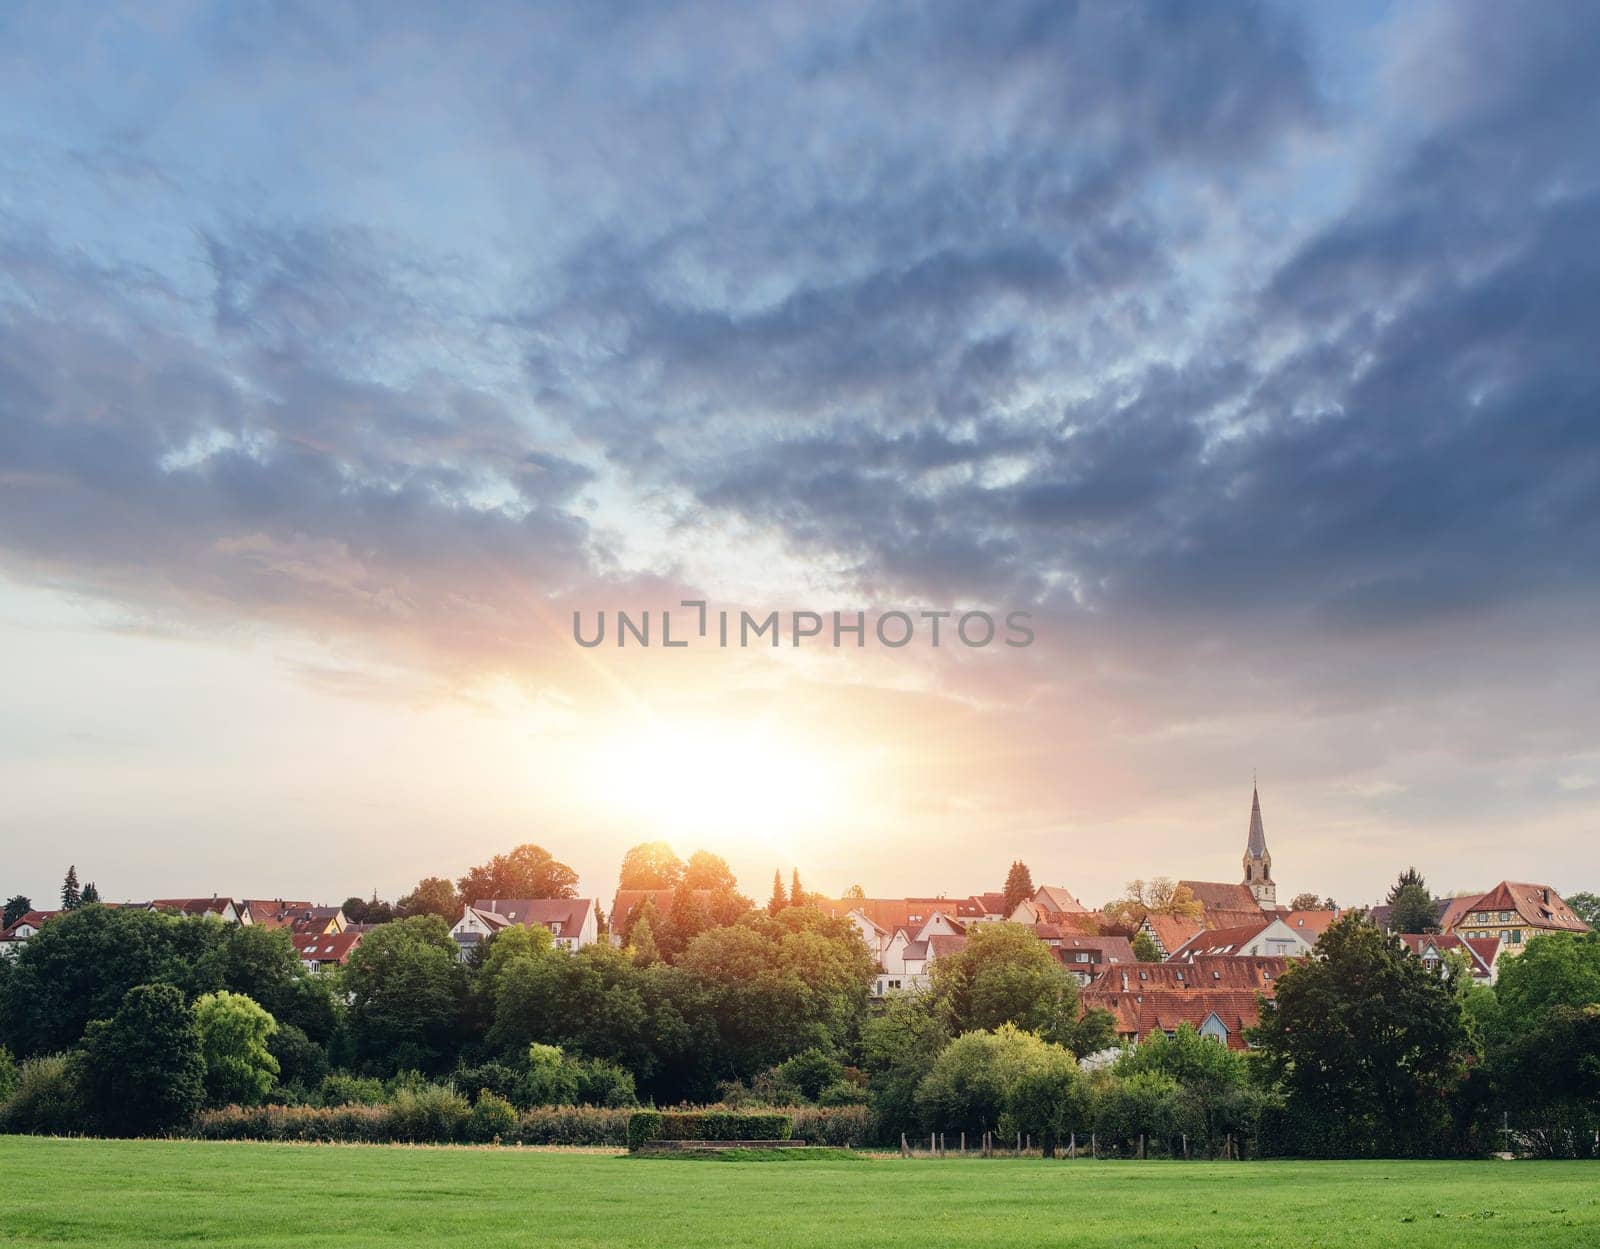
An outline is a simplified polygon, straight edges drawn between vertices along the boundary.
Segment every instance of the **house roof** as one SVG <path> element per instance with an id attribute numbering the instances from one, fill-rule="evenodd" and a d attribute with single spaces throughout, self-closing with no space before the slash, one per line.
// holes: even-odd
<path id="1" fill-rule="evenodd" d="M 648 898 L 652 901 L 658 919 L 664 919 L 671 912 L 675 893 L 674 889 L 619 889 L 614 895 L 609 921 L 613 931 L 620 931 L 634 911 Z M 704 905 L 708 905 L 716 891 L 702 889 L 692 891 Z"/>
<path id="2" fill-rule="evenodd" d="M 1064 962 L 1071 964 L 1076 953 L 1086 951 L 1095 955 L 1093 965 L 1112 963 L 1136 963 L 1137 959 L 1129 939 L 1122 936 L 1098 935 L 1093 936 L 1068 934 L 1055 949 L 1059 958 Z"/>
<path id="3" fill-rule="evenodd" d="M 1333 910 L 1303 910 L 1283 912 L 1279 917 L 1291 928 L 1301 933 L 1313 944 L 1343 912 Z"/>
<path id="4" fill-rule="evenodd" d="M 925 942 L 930 960 L 936 960 L 959 952 L 966 946 L 967 938 L 963 935 L 934 934 L 927 938 Z"/>
<path id="5" fill-rule="evenodd" d="M 291 912 L 309 909 L 313 904 L 308 901 L 280 899 L 243 899 L 238 904 L 239 911 L 248 915 L 252 923 L 269 927 L 287 926 L 287 915 Z"/>
<path id="6" fill-rule="evenodd" d="M 524 927 L 536 925 L 559 931 L 558 935 L 567 936 L 576 935 L 586 922 L 593 900 L 586 898 L 570 899 L 478 899 L 473 904 L 473 909 L 481 914 L 493 915 Z"/>
<path id="7" fill-rule="evenodd" d="M 1499 938 L 1467 940 L 1453 934 L 1398 934 L 1400 940 L 1416 955 L 1423 958 L 1431 947 L 1441 955 L 1457 950 L 1467 954 L 1473 977 L 1477 979 L 1492 979 L 1494 958 L 1498 955 Z"/>
<path id="8" fill-rule="evenodd" d="M 1214 911 L 1251 912 L 1260 913 L 1261 907 L 1247 885 L 1240 883 L 1233 883 L 1181 880 L 1178 884 L 1188 887 L 1196 900 L 1200 902 L 1208 915 Z"/>
<path id="9" fill-rule="evenodd" d="M 221 914 L 234 900 L 230 898 L 213 896 L 204 898 L 177 898 L 155 899 L 149 904 L 151 910 L 166 911 L 177 911 L 186 915 Z"/>
<path id="10" fill-rule="evenodd" d="M 302 961 L 345 964 L 351 953 L 362 941 L 362 934 L 348 931 L 334 934 L 295 934 L 291 938 L 297 954 Z"/>
<path id="11" fill-rule="evenodd" d="M 43 923 L 61 913 L 59 910 L 29 910 L 22 915 L 11 925 L 0 931 L 0 939 L 7 940 L 16 940 L 16 931 L 25 925 L 37 930 Z"/>
<path id="12" fill-rule="evenodd" d="M 1156 1032 L 1174 1032 L 1181 1023 L 1188 1022 L 1198 1030 L 1213 1013 L 1228 1032 L 1227 1044 L 1230 1049 L 1246 1049 L 1243 1032 L 1259 1023 L 1258 993 L 1248 989 L 1202 989 L 1189 990 L 1154 989 L 1128 992 L 1106 992 L 1087 988 L 1079 998 L 1084 1009 L 1100 1008 L 1109 1010 L 1114 1017 L 1116 1034 L 1141 1042 Z"/>
<path id="13" fill-rule="evenodd" d="M 1050 916 L 1062 914 L 1085 913 L 1089 910 L 1068 890 L 1061 886 L 1039 886 L 1030 899 Z"/>
<path id="14" fill-rule="evenodd" d="M 1148 915 L 1142 926 L 1147 928 L 1162 949 L 1170 953 L 1179 948 L 1197 933 L 1205 930 L 1201 919 L 1168 915 Z"/>
<path id="15" fill-rule="evenodd" d="M 1191 963 L 1136 964 L 1129 966 L 1109 967 L 1100 973 L 1091 988 L 1103 992 L 1159 990 L 1243 989 L 1273 995 L 1277 980 L 1290 965 L 1290 959 L 1283 956 L 1199 956 Z"/>
<path id="16" fill-rule="evenodd" d="M 1167 962 L 1187 961 L 1194 955 L 1236 956 L 1243 948 L 1262 933 L 1273 921 L 1268 918 L 1256 923 L 1223 929 L 1207 930 L 1197 934 L 1181 947 L 1170 954 Z"/>
<path id="17" fill-rule="evenodd" d="M 1529 926 L 1549 930 L 1588 932 L 1590 927 L 1575 914 L 1555 890 L 1549 886 L 1535 883 L 1503 881 L 1466 908 L 1466 912 L 1487 911 L 1512 911 Z M 1458 923 L 1467 922 L 1464 916 Z"/>

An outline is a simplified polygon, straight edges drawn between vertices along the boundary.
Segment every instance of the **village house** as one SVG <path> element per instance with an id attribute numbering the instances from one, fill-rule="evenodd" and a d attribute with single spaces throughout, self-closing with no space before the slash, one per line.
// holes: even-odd
<path id="1" fill-rule="evenodd" d="M 303 965 L 314 973 L 320 973 L 330 968 L 344 965 L 362 940 L 361 933 L 347 932 L 312 934 L 295 934 L 290 937 L 296 953 Z"/>
<path id="2" fill-rule="evenodd" d="M 1315 936 L 1308 937 L 1304 931 L 1291 928 L 1281 916 L 1268 920 L 1226 929 L 1204 931 L 1196 935 L 1168 957 L 1167 962 L 1188 962 L 1199 956 L 1259 956 L 1264 955 L 1294 957 L 1309 954 L 1315 942 Z"/>
<path id="3" fill-rule="evenodd" d="M 1429 968 L 1443 974 L 1450 954 L 1458 953 L 1466 959 L 1468 969 L 1474 980 L 1492 984 L 1497 977 L 1497 963 L 1502 947 L 1499 937 L 1477 938 L 1466 938 L 1451 934 L 1399 934 L 1399 940 Z"/>
<path id="4" fill-rule="evenodd" d="M 545 928 L 550 931 L 555 947 L 571 952 L 599 940 L 595 900 L 585 899 L 479 899 L 466 908 L 450 931 L 464 960 L 477 946 L 502 929 L 513 926 Z"/>
<path id="5" fill-rule="evenodd" d="M 1441 932 L 1475 940 L 1493 937 L 1500 941 L 1502 956 L 1518 956 L 1532 937 L 1548 933 L 1580 933 L 1590 931 L 1589 926 L 1575 914 L 1555 890 L 1547 885 L 1504 881 L 1480 896 L 1452 899 L 1440 923 Z"/>
<path id="6" fill-rule="evenodd" d="M 13 924 L 0 931 L 0 954 L 14 957 L 31 937 L 35 935 L 46 921 L 61 913 L 57 910 L 29 910 L 18 918 Z"/>
<path id="7" fill-rule="evenodd" d="M 151 900 L 147 908 L 152 911 L 172 913 L 193 917 L 212 915 L 229 925 L 238 925 L 250 922 L 242 916 L 233 899 L 213 895 L 208 898 L 167 898 Z"/>

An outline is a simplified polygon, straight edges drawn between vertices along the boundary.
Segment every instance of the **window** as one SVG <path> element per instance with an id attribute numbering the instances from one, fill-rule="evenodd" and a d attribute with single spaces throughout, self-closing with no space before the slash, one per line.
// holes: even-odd
<path id="1" fill-rule="evenodd" d="M 1523 943 L 1523 931 L 1519 929 L 1513 930 L 1509 933 L 1509 942 L 1514 945 Z"/>
<path id="2" fill-rule="evenodd" d="M 1085 952 L 1078 952 L 1076 956 L 1076 961 L 1079 963 L 1087 963 L 1091 961 L 1089 953 Z"/>
<path id="3" fill-rule="evenodd" d="M 1501 923 L 1506 923 L 1510 922 L 1512 917 L 1510 912 L 1506 911 L 1502 911 L 1498 913 L 1498 921 Z"/>

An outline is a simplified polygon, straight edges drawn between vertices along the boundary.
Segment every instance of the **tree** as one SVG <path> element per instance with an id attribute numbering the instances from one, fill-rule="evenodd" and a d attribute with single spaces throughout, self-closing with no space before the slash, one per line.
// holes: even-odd
<path id="1" fill-rule="evenodd" d="M 1035 890 L 1030 871 L 1026 865 L 1019 860 L 1014 860 L 1009 868 L 1004 887 L 1003 913 L 1006 917 L 1010 917 L 1020 903 L 1032 896 Z"/>
<path id="2" fill-rule="evenodd" d="M 1438 909 L 1425 882 L 1415 868 L 1411 867 L 1401 874 L 1389 891 L 1386 899 L 1390 908 L 1388 926 L 1394 933 L 1417 934 L 1436 931 L 1438 923 Z"/>
<path id="3" fill-rule="evenodd" d="M 145 984 L 129 989 L 112 1018 L 91 1023 L 83 1038 L 82 1082 L 88 1106 L 106 1132 L 118 1135 L 152 1135 L 166 1132 L 190 1118 L 203 1102 L 205 1069 L 198 1026 L 180 991 L 169 984 Z"/>
<path id="4" fill-rule="evenodd" d="M 14 895 L 5 902 L 3 916 L 3 922 L 0 927 L 9 928 L 26 914 L 33 909 L 31 898 L 25 895 Z"/>
<path id="5" fill-rule="evenodd" d="M 271 1090 L 280 1071 L 279 1063 L 268 1047 L 278 1025 L 271 1015 L 248 996 L 220 990 L 197 998 L 193 1010 L 205 1066 L 205 1090 L 208 1103 L 216 1107 L 230 1104 L 253 1105 L 262 1102 Z"/>
<path id="6" fill-rule="evenodd" d="M 964 948 L 933 962 L 933 989 L 948 1015 L 951 1032 L 991 1031 L 1009 1023 L 1061 1043 L 1079 1053 L 1093 1052 L 1107 1042 L 1111 1034 L 1107 1012 L 1093 1011 L 1080 1022 L 1078 984 L 1051 952 L 1026 926 L 1007 923 L 977 925 L 969 930 Z"/>
<path id="7" fill-rule="evenodd" d="M 1451 970 L 1441 977 L 1358 913 L 1336 920 L 1319 940 L 1312 956 L 1295 963 L 1279 977 L 1274 999 L 1262 1003 L 1260 1025 L 1251 1035 L 1264 1070 L 1283 1093 L 1293 1120 L 1313 1127 L 1298 1148 L 1338 1154 L 1373 1151 L 1386 1156 L 1423 1155 L 1437 1150 L 1448 1136 L 1448 1099 L 1460 1083 L 1470 1050 L 1470 1038 Z"/>
<path id="8" fill-rule="evenodd" d="M 1581 919 L 1593 928 L 1600 928 L 1600 895 L 1586 890 L 1564 896 L 1569 908 Z"/>
<path id="9" fill-rule="evenodd" d="M 866 894 L 863 887 L 859 884 L 852 884 L 846 889 L 842 895 L 843 899 L 854 901 L 865 900 Z"/>
<path id="10" fill-rule="evenodd" d="M 683 883 L 692 889 L 710 891 L 737 891 L 737 881 L 730 867 L 723 858 L 705 850 L 697 850 L 690 856 L 683 875 Z"/>
<path id="11" fill-rule="evenodd" d="M 1547 1012 L 1557 1007 L 1581 1008 L 1600 1004 L 1600 933 L 1568 934 L 1544 934 L 1531 939 L 1520 956 L 1500 960 L 1495 992 L 1499 1026 L 1509 1031 L 1532 1031 Z"/>
<path id="12" fill-rule="evenodd" d="M 918 1087 L 916 1097 L 925 1127 L 945 1131 L 963 1130 L 973 1135 L 999 1127 L 1008 1104 L 1044 1125 L 1055 1126 L 1060 1122 L 1055 1110 L 1037 1105 L 1040 1091 L 1030 1089 L 1026 1104 L 1016 1097 L 1020 1081 L 1026 1074 L 1050 1072 L 1071 1081 L 1077 1065 L 1069 1051 L 1007 1023 L 994 1031 L 974 1031 L 961 1034 L 938 1054 Z"/>
<path id="13" fill-rule="evenodd" d="M 691 888 L 685 878 L 673 892 L 670 909 L 655 931 L 656 939 L 662 953 L 670 960 L 687 947 L 694 938 L 712 926 L 712 920 L 699 892 Z"/>
<path id="14" fill-rule="evenodd" d="M 64 911 L 74 911 L 81 905 L 81 896 L 78 879 L 74 865 L 69 865 L 61 890 L 60 899 L 60 908 Z"/>
<path id="15" fill-rule="evenodd" d="M 790 1058 L 776 1067 L 774 1072 L 780 1084 L 795 1089 L 806 1102 L 816 1102 L 823 1089 L 843 1079 L 844 1067 L 833 1054 L 819 1047 L 812 1047 Z"/>
<path id="16" fill-rule="evenodd" d="M 1295 895 L 1289 905 L 1291 911 L 1313 911 L 1325 909 L 1333 909 L 1324 907 L 1322 900 L 1313 892 L 1305 892 Z"/>
<path id="17" fill-rule="evenodd" d="M 789 894 L 789 905 L 793 907 L 799 907 L 806 905 L 806 896 L 801 884 L 797 866 L 793 869 Z"/>
<path id="18" fill-rule="evenodd" d="M 101 901 L 96 884 L 91 881 L 86 884 L 83 889 L 80 900 L 80 905 L 97 904 Z"/>
<path id="19" fill-rule="evenodd" d="M 1158 963 L 1162 961 L 1160 951 L 1155 941 L 1148 932 L 1138 931 L 1132 939 L 1132 947 L 1137 960 L 1142 963 Z"/>
<path id="20" fill-rule="evenodd" d="M 352 953 L 344 972 L 344 985 L 350 996 L 349 1026 L 356 1057 L 368 1070 L 442 1070 L 454 1048 L 460 1027 L 466 989 L 465 972 L 446 923 L 436 916 L 426 915 L 395 921 L 368 934 Z"/>
<path id="21" fill-rule="evenodd" d="M 872 1104 L 885 1133 L 891 1138 L 899 1133 L 917 1131 L 921 1122 L 915 1098 L 918 1085 L 950 1038 L 944 1013 L 931 994 L 892 995 L 879 1012 L 863 1024 L 860 1036 L 862 1063 L 869 1074 L 868 1081 Z"/>
<path id="22" fill-rule="evenodd" d="M 454 884 L 445 878 L 431 876 L 421 879 L 411 893 L 399 899 L 398 906 L 405 915 L 433 914 L 453 925 L 462 915 L 462 902 Z"/>
<path id="23" fill-rule="evenodd" d="M 366 923 L 367 903 L 366 899 L 357 895 L 352 895 L 344 900 L 341 909 L 350 923 Z"/>
<path id="24" fill-rule="evenodd" d="M 663 961 L 660 950 L 655 938 L 650 918 L 642 914 L 632 927 L 628 949 L 631 957 L 635 964 L 641 967 L 647 967 Z"/>
<path id="25" fill-rule="evenodd" d="M 684 865 L 667 842 L 657 841 L 636 845 L 625 852 L 619 872 L 619 890 L 650 890 L 675 888 L 683 877 Z"/>
<path id="26" fill-rule="evenodd" d="M 775 871 L 772 894 L 767 905 L 767 911 L 769 915 L 775 916 L 788 906 L 788 898 L 781 879 L 781 871 Z"/>
<path id="27" fill-rule="evenodd" d="M 577 897 L 578 876 L 572 868 L 556 859 L 541 846 L 529 843 L 520 845 L 508 853 L 494 856 L 489 863 L 474 867 L 458 881 L 460 900 L 467 905 L 473 905 L 477 900 L 523 898 L 567 899 Z"/>
<path id="28" fill-rule="evenodd" d="M 1135 930 L 1151 915 L 1161 915 L 1185 918 L 1200 918 L 1204 912 L 1203 905 L 1195 898 L 1191 889 L 1186 885 L 1174 883 L 1170 878 L 1157 877 L 1148 881 L 1137 879 L 1127 882 L 1125 895 L 1107 904 L 1103 909 L 1110 918 Z"/>

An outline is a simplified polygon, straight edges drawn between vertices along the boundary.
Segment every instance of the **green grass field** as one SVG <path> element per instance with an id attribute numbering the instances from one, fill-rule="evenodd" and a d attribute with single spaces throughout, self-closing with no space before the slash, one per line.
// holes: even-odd
<path id="1" fill-rule="evenodd" d="M 449 1239 L 478 1249 L 506 1246 L 870 1246 L 875 1249 L 945 1246 L 1164 1246 L 1289 1249 L 1303 1246 L 1426 1249 L 1600 1245 L 1600 1165 L 1589 1163 L 1206 1163 L 1007 1160 L 794 1159 L 783 1165 L 650 1159 L 555 1151 L 165 1142 L 77 1141 L 0 1137 L 0 1235 L 7 1246 L 208 1244 L 313 1247 L 410 1246 Z"/>

